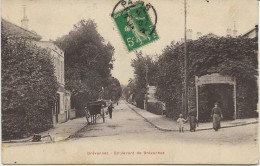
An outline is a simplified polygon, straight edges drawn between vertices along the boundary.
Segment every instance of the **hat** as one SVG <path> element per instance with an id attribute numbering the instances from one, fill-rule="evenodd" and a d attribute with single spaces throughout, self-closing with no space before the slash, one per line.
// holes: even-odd
<path id="1" fill-rule="evenodd" d="M 179 117 L 182 117 L 184 115 L 180 114 Z"/>
<path id="2" fill-rule="evenodd" d="M 219 105 L 219 103 L 217 102 L 214 103 L 215 105 Z"/>

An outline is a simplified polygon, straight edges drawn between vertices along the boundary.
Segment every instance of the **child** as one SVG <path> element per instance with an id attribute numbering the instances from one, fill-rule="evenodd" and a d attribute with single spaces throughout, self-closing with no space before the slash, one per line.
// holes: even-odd
<path id="1" fill-rule="evenodd" d="M 184 124 L 186 121 L 183 117 L 182 119 L 182 114 L 180 114 L 178 120 L 177 121 L 179 124 L 179 130 L 180 134 L 182 132 L 184 132 Z"/>

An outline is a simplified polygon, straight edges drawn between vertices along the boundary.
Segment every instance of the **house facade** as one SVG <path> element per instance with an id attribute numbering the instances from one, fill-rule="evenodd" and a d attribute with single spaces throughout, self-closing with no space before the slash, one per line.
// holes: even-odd
<path id="1" fill-rule="evenodd" d="M 71 103 L 70 98 L 71 100 L 71 95 L 70 91 L 66 90 L 65 87 L 65 79 L 64 60 L 64 52 L 57 46 L 51 41 L 39 41 L 38 40 L 37 45 L 45 49 L 50 52 L 51 59 L 53 63 L 55 71 L 55 76 L 56 76 L 59 87 L 57 91 L 58 101 L 55 105 L 52 111 L 53 115 L 53 123 L 61 123 L 75 117 L 75 110 L 71 110 Z"/>

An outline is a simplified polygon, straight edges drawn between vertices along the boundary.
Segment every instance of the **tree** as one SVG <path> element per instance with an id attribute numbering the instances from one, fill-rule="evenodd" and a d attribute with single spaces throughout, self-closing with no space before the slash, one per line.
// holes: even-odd
<path id="1" fill-rule="evenodd" d="M 108 81 L 108 85 L 109 86 L 105 87 L 104 92 L 105 90 L 104 99 L 110 99 L 114 101 L 118 101 L 122 94 L 122 90 L 120 84 L 120 82 L 118 81 L 119 80 L 113 77 L 110 77 Z"/>
<path id="2" fill-rule="evenodd" d="M 57 80 L 54 74 L 54 67 L 49 54 L 46 50 L 38 47 L 29 40 L 20 37 L 14 38 L 3 32 L 1 33 L 2 63 L 2 135 L 3 139 L 12 139 L 19 138 L 43 131 L 49 129 L 52 125 L 52 108 L 56 100 L 56 92 L 58 88 Z"/>
<path id="3" fill-rule="evenodd" d="M 143 108 L 143 102 L 145 98 L 146 90 L 147 92 L 146 84 L 153 85 L 156 83 L 155 76 L 158 70 L 157 66 L 157 62 L 153 60 L 150 56 L 143 56 L 141 52 L 140 52 L 134 60 L 133 59 L 131 65 L 134 69 L 135 79 L 132 89 L 132 93 L 136 94 L 135 95 L 135 101 L 137 102 L 137 106 L 141 108 Z M 146 71 L 147 73 L 147 79 L 146 76 Z"/>
<path id="4" fill-rule="evenodd" d="M 113 61 L 114 47 L 109 43 L 105 44 L 103 39 L 101 35 L 97 32 L 97 27 L 96 23 L 92 20 L 81 20 L 78 24 L 74 25 L 74 29 L 69 32 L 69 34 L 57 39 L 55 43 L 64 50 L 65 54 L 65 83 L 66 89 L 69 89 L 72 93 L 72 106 L 76 108 L 78 116 L 85 114 L 82 111 L 86 105 L 88 101 L 92 101 L 97 99 L 100 97 L 99 95 L 102 88 L 107 86 L 113 65 Z"/>
<path id="5" fill-rule="evenodd" d="M 195 76 L 202 76 L 207 74 L 216 73 L 226 76 L 236 77 L 237 82 L 237 107 L 240 112 L 244 112 L 247 117 L 252 115 L 256 108 L 257 98 L 257 86 L 256 82 L 258 61 L 257 60 L 257 43 L 256 39 L 249 39 L 241 37 L 234 38 L 218 37 L 210 35 L 202 37 L 198 40 L 190 41 L 187 44 L 188 55 L 187 59 L 188 91 L 188 104 L 189 108 L 195 106 Z M 159 59 L 159 71 L 157 77 L 157 90 L 156 94 L 158 98 L 166 102 L 168 108 L 169 116 L 173 117 L 177 117 L 182 110 L 182 100 L 184 75 L 183 70 L 184 58 L 184 46 L 180 42 L 166 47 Z M 200 98 L 206 100 L 205 94 L 201 93 Z M 220 91 L 225 91 L 225 89 L 221 88 L 219 84 Z M 211 106 L 207 106 L 205 109 L 209 110 Z M 204 89 L 204 93 L 210 90 L 209 89 Z M 211 87 L 203 87 L 207 88 Z"/>

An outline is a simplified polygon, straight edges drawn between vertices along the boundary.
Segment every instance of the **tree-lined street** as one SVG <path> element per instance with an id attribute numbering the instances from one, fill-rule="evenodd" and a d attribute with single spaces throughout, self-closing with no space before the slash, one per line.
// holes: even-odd
<path id="1" fill-rule="evenodd" d="M 254 164 L 259 162 L 259 136 L 258 51 L 258 18 L 256 0 L 225 0 L 197 0 L 163 1 L 149 0 L 149 2 L 137 0 L 107 0 L 95 2 L 90 0 L 40 1 L 36 3 L 32 1 L 4 0 L 1 22 L 2 106 L 2 163 L 7 164 Z"/>
<path id="2" fill-rule="evenodd" d="M 39 153 L 35 159 L 31 160 L 32 163 L 44 156 L 49 158 L 49 162 L 59 163 L 62 162 L 66 163 L 67 160 L 84 163 L 86 162 L 113 163 L 116 159 L 125 163 L 132 163 L 131 158 L 133 156 L 119 153 L 134 151 L 160 151 L 166 153 L 157 160 L 163 163 L 163 159 L 173 156 L 176 157 L 174 162 L 183 163 L 186 162 L 180 160 L 180 155 L 193 156 L 199 158 L 204 155 L 206 156 L 210 155 L 210 158 L 203 160 L 203 163 L 212 162 L 217 162 L 220 151 L 229 156 L 223 157 L 223 162 L 229 159 L 231 161 L 235 161 L 235 158 L 240 158 L 241 161 L 253 161 L 257 159 L 257 154 L 256 156 L 258 136 L 257 137 L 258 124 L 254 124 L 222 129 L 217 132 L 213 130 L 209 130 L 193 132 L 183 132 L 185 133 L 161 131 L 156 128 L 146 121 L 139 115 L 131 109 L 129 107 L 127 102 L 120 101 L 118 106 L 115 106 L 113 114 L 113 119 L 106 118 L 106 123 L 103 123 L 101 118 L 99 118 L 96 125 L 88 125 L 83 128 L 64 142 L 58 142 L 54 144 L 35 144 L 14 146 L 10 144 L 3 144 L 4 148 L 3 155 L 6 156 L 11 153 L 16 154 L 8 161 L 17 161 L 19 164 L 19 154 L 24 153 L 29 153 L 36 151 Z M 51 155 L 54 151 L 58 152 L 65 151 L 63 155 L 56 153 L 58 158 L 52 159 Z M 107 152 L 110 154 L 104 155 L 95 155 L 94 153 Z M 154 155 L 140 155 L 140 157 L 147 157 L 147 160 Z M 244 158 L 246 153 L 253 154 L 248 158 Z M 77 151 L 77 157 L 69 155 L 74 154 L 75 150 Z M 58 157 L 64 156 L 66 159 L 62 161 Z M 113 154 L 118 151 L 117 155 Z M 26 149 L 22 148 L 26 145 Z"/>
<path id="3" fill-rule="evenodd" d="M 102 123 L 102 119 L 99 120 L 97 125 L 89 125 L 83 128 L 83 129 L 76 133 L 74 139 L 92 139 L 96 137 L 103 137 L 105 138 L 110 137 L 110 139 L 120 140 L 129 139 L 141 139 L 153 141 L 159 140 L 164 141 L 168 140 L 185 142 L 194 143 L 199 143 L 214 144 L 212 143 L 221 144 L 232 144 L 249 143 L 253 145 L 257 142 L 257 134 L 258 124 L 254 124 L 236 127 L 222 129 L 218 132 L 215 132 L 213 129 L 211 130 L 192 132 L 187 131 L 184 134 L 176 132 L 161 131 L 156 128 L 149 123 L 145 121 L 145 119 L 129 108 L 129 104 L 121 100 L 119 106 L 116 106 L 113 113 L 113 119 L 106 118 L 106 123 Z M 189 124 L 187 123 L 185 128 L 189 128 Z"/>

